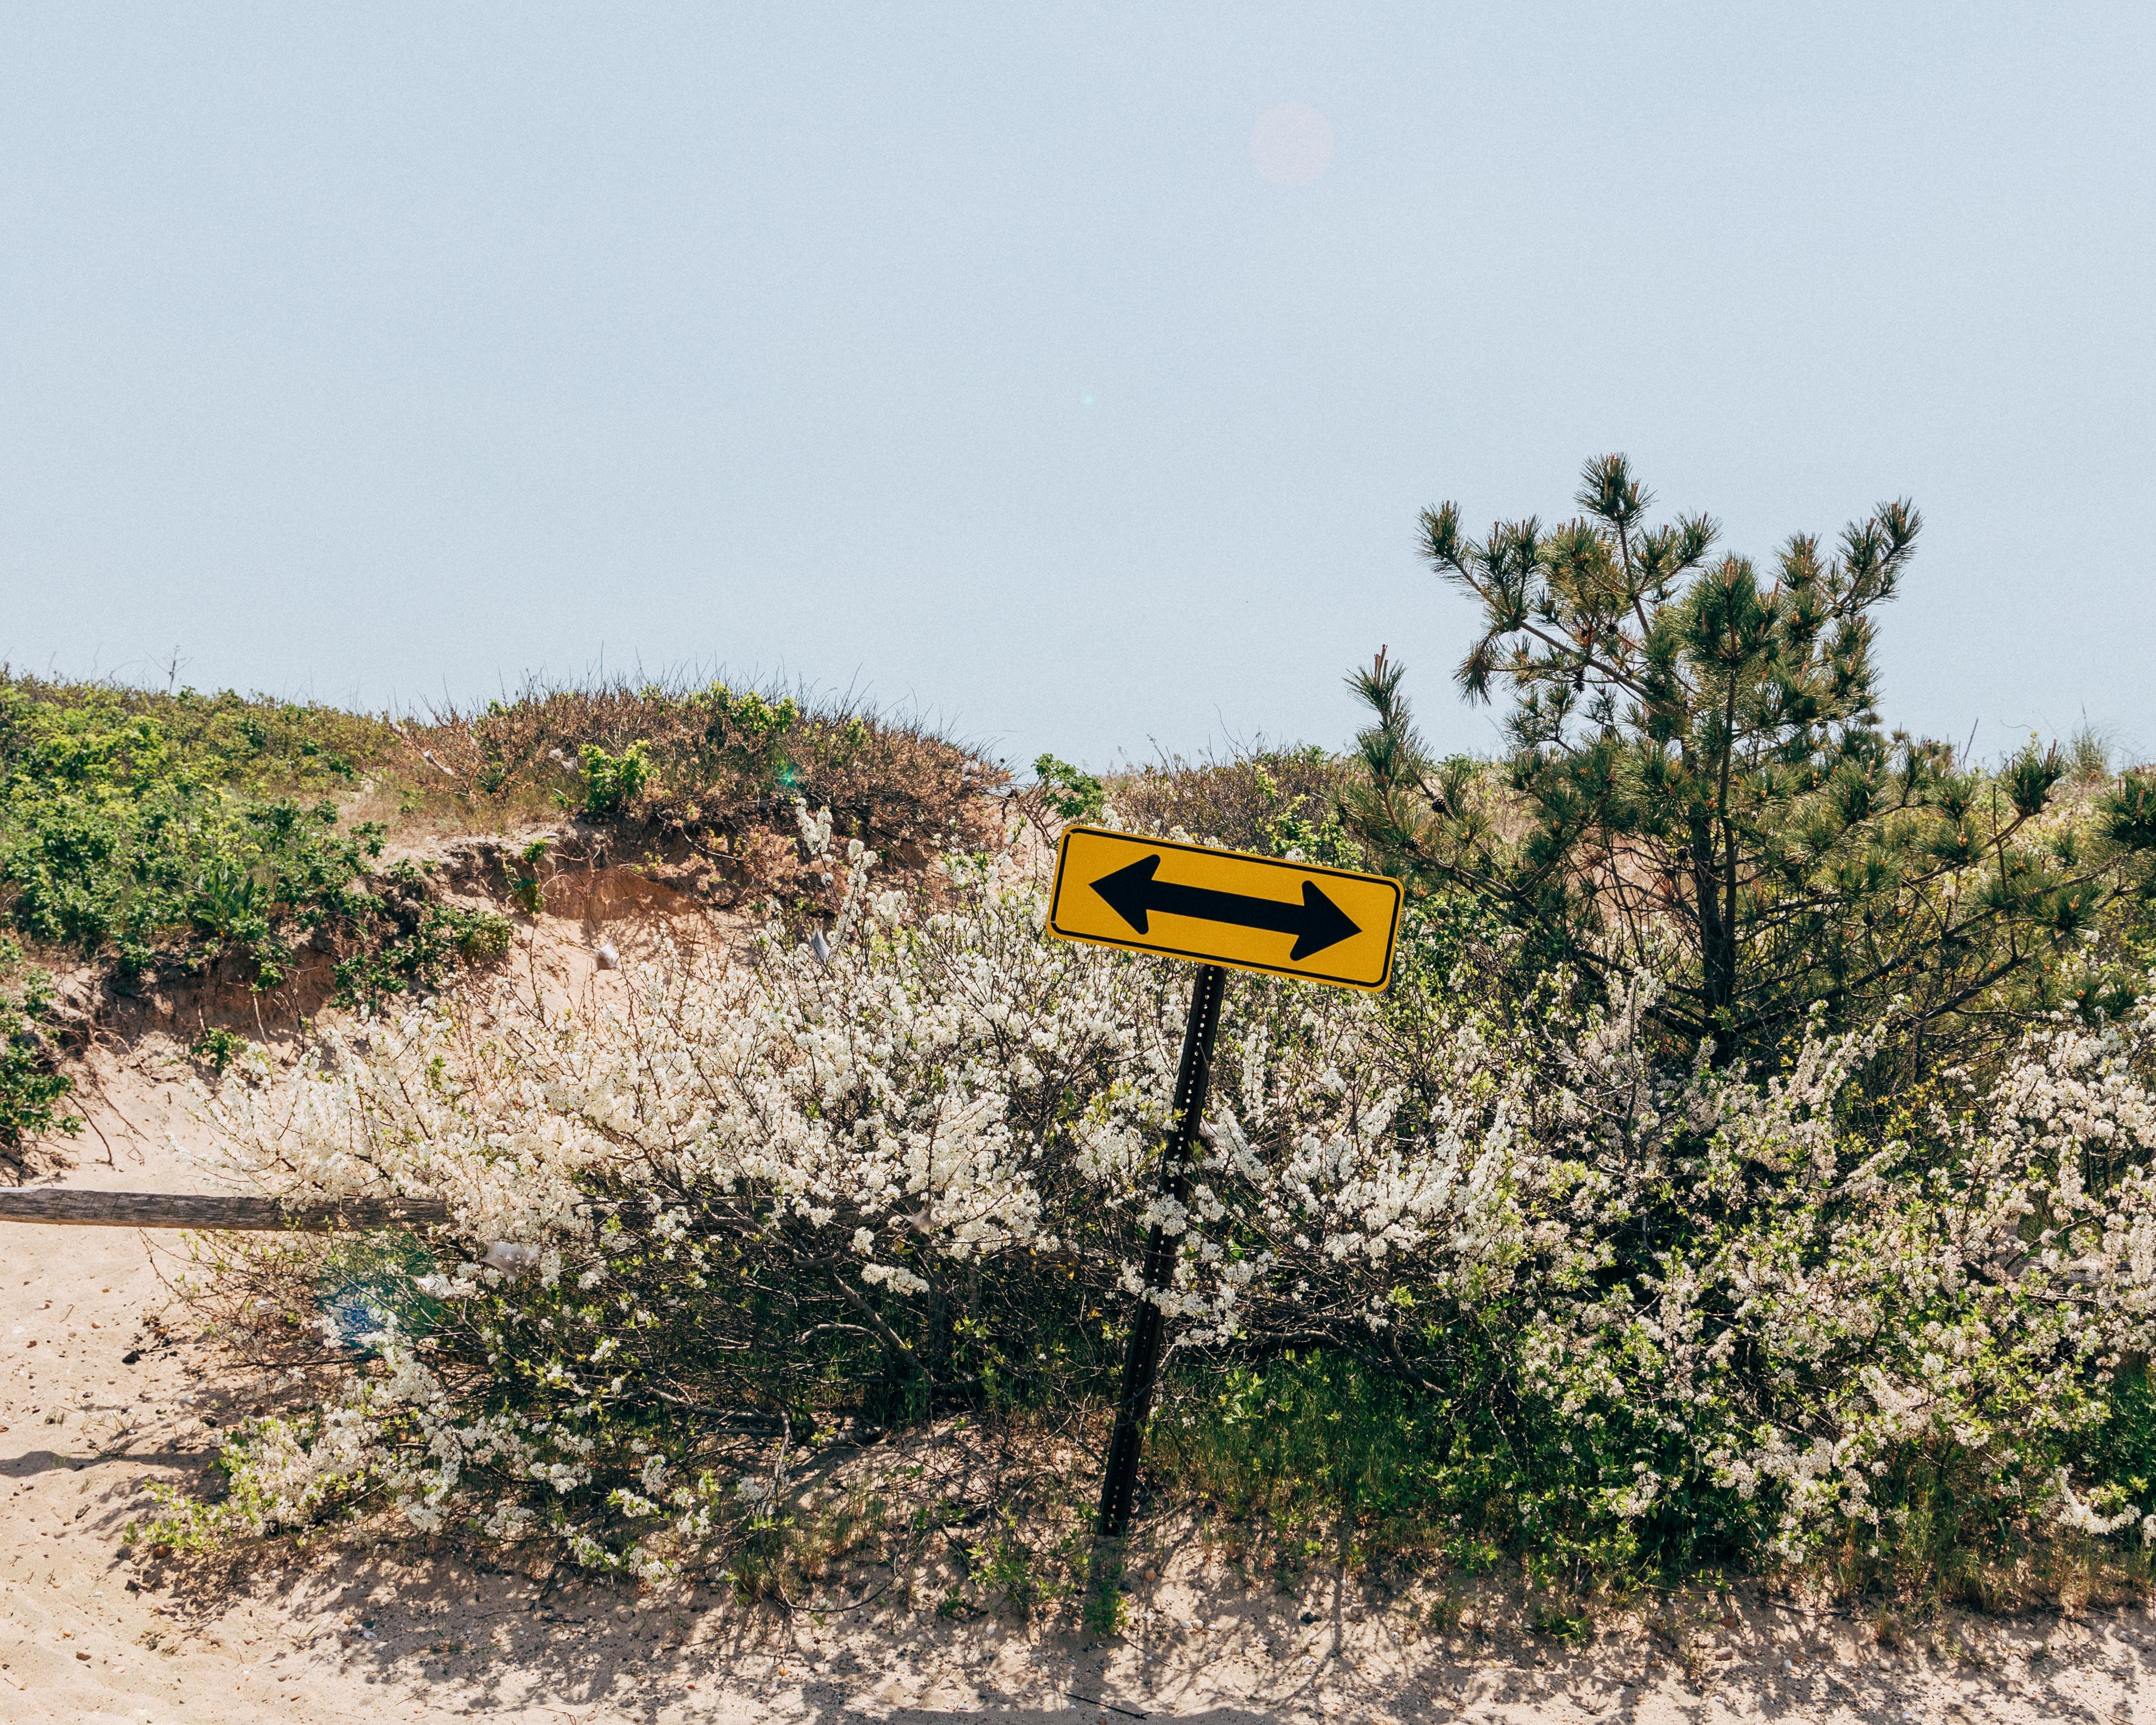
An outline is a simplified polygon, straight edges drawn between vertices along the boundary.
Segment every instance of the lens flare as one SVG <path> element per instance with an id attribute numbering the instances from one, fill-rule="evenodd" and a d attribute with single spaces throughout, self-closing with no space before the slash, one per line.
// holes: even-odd
<path id="1" fill-rule="evenodd" d="M 1336 142 L 1330 124 L 1322 112 L 1306 105 L 1291 103 L 1275 106 L 1260 116 L 1253 128 L 1250 146 L 1253 160 L 1261 175 L 1274 184 L 1297 187 L 1314 182 L 1328 170 Z"/>

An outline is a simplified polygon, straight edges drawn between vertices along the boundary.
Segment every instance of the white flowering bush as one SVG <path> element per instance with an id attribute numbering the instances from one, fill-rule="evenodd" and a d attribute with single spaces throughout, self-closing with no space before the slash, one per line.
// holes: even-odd
<path id="1" fill-rule="evenodd" d="M 933 915 L 866 887 L 871 856 L 850 856 L 841 939 L 819 952 L 768 940 L 744 957 L 667 952 L 577 1009 L 496 995 L 372 1022 L 286 1078 L 225 1091 L 213 1105 L 239 1167 L 260 1185 L 296 1194 L 439 1196 L 454 1215 L 418 1290 L 440 1309 L 424 1336 L 387 1327 L 340 1394 L 306 1420 L 254 1421 L 227 1449 L 233 1491 L 215 1509 L 175 1505 L 164 1538 L 297 1527 L 344 1505 L 390 1507 L 416 1528 L 560 1541 L 578 1562 L 645 1575 L 719 1554 L 775 1512 L 789 1447 L 821 1425 L 1064 1405 L 1108 1391 L 1131 1300 L 1158 1299 L 1173 1337 L 1156 1453 L 1217 1475 L 1231 1427 L 1261 1434 L 1299 1414 L 1267 1386 L 1286 1368 L 1353 1373 L 1404 1423 L 1382 1488 L 1528 1545 L 1625 1560 L 1799 1555 L 1824 1538 L 1893 1541 L 1907 1512 L 1893 1486 L 1913 1466 L 1948 1466 L 1999 1515 L 2121 1542 L 2156 1533 L 2115 1390 L 2148 1351 L 2156 1292 L 2156 1028 L 2144 1004 L 2112 1023 L 2046 1022 L 1995 1074 L 1952 1076 L 1883 1116 L 1848 1103 L 1882 1031 L 1806 1039 L 1770 1078 L 1661 1060 L 1645 1029 L 1657 984 L 1637 976 L 1612 1000 L 1553 982 L 1512 998 L 1437 925 L 1413 925 L 1395 988 L 1381 999 L 1239 976 L 1225 1009 L 1203 1151 L 1176 1196 L 1162 1196 L 1158 1161 L 1189 976 L 1178 967 L 1044 940 L 1039 884 L 1009 864 L 959 869 Z M 1177 1242 L 1173 1287 L 1143 1296 L 1137 1268 L 1151 1226 Z M 1319 1442 L 1312 1467 L 1348 1466 Z"/>

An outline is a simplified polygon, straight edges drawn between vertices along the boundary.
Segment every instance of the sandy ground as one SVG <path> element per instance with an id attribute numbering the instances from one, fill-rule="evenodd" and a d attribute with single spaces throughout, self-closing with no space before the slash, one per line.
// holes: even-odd
<path id="1" fill-rule="evenodd" d="M 1698 1722 L 1731 1720 L 2156 1722 L 2156 1617 L 2140 1610 L 1999 1619 L 1948 1615 L 1887 1647 L 1866 1621 L 1754 1599 L 1696 1613 L 1676 1646 L 1631 1621 L 1608 1620 L 1578 1649 L 1525 1633 L 1500 1612 L 1448 1623 L 1412 1591 L 1386 1597 L 1323 1575 L 1289 1593 L 1225 1573 L 1192 1542 L 1139 1582 L 1129 1633 L 1106 1644 L 1040 1620 L 945 1620 L 928 1593 L 847 1614 L 743 1608 L 706 1589 L 670 1596 L 348 1548 L 291 1553 L 277 1564 L 166 1583 L 122 1548 L 124 1529 L 151 1510 L 146 1486 L 193 1477 L 213 1451 L 217 1425 L 247 1411 L 245 1384 L 160 1279 L 176 1242 L 120 1230 L 0 1224 L 0 1720 L 49 1722 L 349 1721 L 481 1717 L 516 1721 L 924 1720 L 968 1717 L 1112 1725 L 1125 1718 Z M 80 1163 L 62 1183 L 140 1190 L 203 1189 L 203 1173 L 162 1142 L 185 1112 L 180 1070 L 142 1052 L 126 1063 L 101 1055 Z"/>

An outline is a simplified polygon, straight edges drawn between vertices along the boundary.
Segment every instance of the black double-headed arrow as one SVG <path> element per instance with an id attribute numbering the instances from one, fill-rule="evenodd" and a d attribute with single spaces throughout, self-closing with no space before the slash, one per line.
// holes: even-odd
<path id="1" fill-rule="evenodd" d="M 1160 881 L 1155 877 L 1162 859 L 1153 854 L 1092 882 L 1091 889 L 1139 934 L 1147 934 L 1149 913 L 1169 914 L 1296 936 L 1289 959 L 1297 963 L 1362 931 L 1312 880 L 1304 880 L 1301 904 Z"/>

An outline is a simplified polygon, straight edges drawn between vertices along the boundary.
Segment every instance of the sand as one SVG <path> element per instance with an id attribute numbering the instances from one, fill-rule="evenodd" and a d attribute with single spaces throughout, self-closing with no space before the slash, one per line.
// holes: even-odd
<path id="1" fill-rule="evenodd" d="M 667 1595 L 349 1545 L 181 1572 L 131 1555 L 123 1533 L 152 1509 L 146 1487 L 195 1478 L 213 1453 L 218 1426 L 247 1411 L 252 1380 L 167 1287 L 183 1242 L 131 1231 L 0 1224 L 0 1721 L 87 1722 L 429 1720 L 471 1717 L 512 1721 L 925 1720 L 970 1718 L 1114 1724 L 1130 1717 L 1220 1720 L 1784 1721 L 2156 1721 L 2156 1618 L 2139 1609 L 1986 1617 L 1948 1611 L 1882 1644 L 1874 1620 L 1743 1594 L 1690 1604 L 1680 1636 L 1614 1615 L 1578 1648 L 1530 1634 L 1499 1599 L 1449 1624 L 1414 1588 L 1389 1594 L 1328 1571 L 1286 1590 L 1238 1576 L 1195 1539 L 1170 1541 L 1135 1589 L 1129 1632 L 1104 1643 L 1085 1635 L 1070 1616 L 942 1618 L 931 1589 L 844 1613 L 745 1607 L 707 1588 Z M 183 1070 L 151 1038 L 125 1056 L 101 1050 L 85 1070 L 95 1127 L 60 1184 L 146 1190 L 208 1190 L 204 1170 L 165 1141 L 170 1127 L 187 1142 Z"/>

